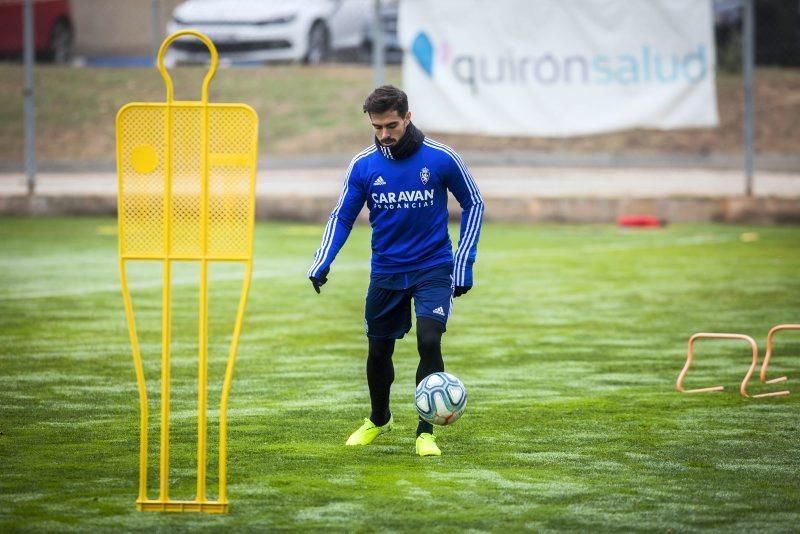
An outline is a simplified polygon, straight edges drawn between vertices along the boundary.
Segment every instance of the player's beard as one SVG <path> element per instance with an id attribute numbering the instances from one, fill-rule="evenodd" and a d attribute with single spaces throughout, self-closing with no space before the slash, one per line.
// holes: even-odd
<path id="1" fill-rule="evenodd" d="M 376 135 L 375 139 L 376 146 L 390 159 L 403 159 L 415 153 L 422 144 L 425 138 L 424 133 L 415 127 L 410 121 L 402 137 L 390 144 L 386 144 L 386 140 L 379 140 Z"/>

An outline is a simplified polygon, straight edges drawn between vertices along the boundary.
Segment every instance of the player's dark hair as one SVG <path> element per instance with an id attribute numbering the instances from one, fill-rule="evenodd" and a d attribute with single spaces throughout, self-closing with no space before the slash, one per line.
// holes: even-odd
<path id="1" fill-rule="evenodd" d="M 390 85 L 384 85 L 375 89 L 367 98 L 363 106 L 364 113 L 372 114 L 374 113 L 379 114 L 388 112 L 394 110 L 404 119 L 408 111 L 408 99 L 406 93 L 394 86 Z"/>

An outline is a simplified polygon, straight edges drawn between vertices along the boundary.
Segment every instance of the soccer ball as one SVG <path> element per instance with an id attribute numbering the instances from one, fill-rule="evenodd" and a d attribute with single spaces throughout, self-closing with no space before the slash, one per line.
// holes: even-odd
<path id="1" fill-rule="evenodd" d="M 415 403 L 418 413 L 424 420 L 437 425 L 446 425 L 454 423 L 465 411 L 467 400 L 467 392 L 462 382 L 454 375 L 444 372 L 436 372 L 425 377 L 416 388 L 415 397 Z"/>

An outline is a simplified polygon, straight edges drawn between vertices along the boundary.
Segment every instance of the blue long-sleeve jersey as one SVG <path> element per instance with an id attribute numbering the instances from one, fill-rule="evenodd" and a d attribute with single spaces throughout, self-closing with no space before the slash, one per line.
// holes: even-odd
<path id="1" fill-rule="evenodd" d="M 458 286 L 473 286 L 472 269 L 476 256 L 484 208 L 480 192 L 469 171 L 457 153 L 445 145 L 427 138 L 412 156 L 399 160 L 391 159 L 374 145 L 355 155 L 347 170 L 342 192 L 325 228 L 320 247 L 308 272 L 308 276 L 318 277 L 333 261 L 348 237 L 354 222 L 366 201 L 369 211 L 369 219 L 372 230 L 372 273 L 389 274 L 413 271 L 453 261 L 454 284 Z M 454 195 L 462 209 L 458 249 L 454 256 L 448 230 L 447 190 Z"/>

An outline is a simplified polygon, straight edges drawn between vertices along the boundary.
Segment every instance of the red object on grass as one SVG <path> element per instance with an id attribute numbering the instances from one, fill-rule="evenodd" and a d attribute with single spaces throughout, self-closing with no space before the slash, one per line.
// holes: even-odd
<path id="1" fill-rule="evenodd" d="M 663 224 L 657 217 L 650 215 L 626 215 L 618 217 L 617 222 L 618 226 L 641 227 L 659 227 Z"/>

